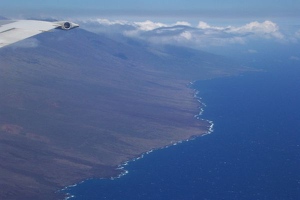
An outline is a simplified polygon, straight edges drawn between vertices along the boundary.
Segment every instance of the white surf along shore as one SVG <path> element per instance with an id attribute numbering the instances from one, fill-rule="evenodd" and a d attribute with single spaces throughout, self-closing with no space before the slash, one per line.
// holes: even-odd
<path id="1" fill-rule="evenodd" d="M 174 146 L 175 146 L 184 142 L 187 142 L 203 136 L 205 136 L 212 133 L 213 131 L 214 125 L 213 121 L 200 118 L 203 115 L 204 109 L 206 106 L 206 104 L 202 102 L 202 98 L 199 95 L 199 91 L 195 89 L 194 90 L 194 98 L 198 101 L 200 105 L 198 108 L 200 109 L 199 113 L 194 116 L 197 120 L 201 120 L 209 122 L 209 125 L 207 133 L 184 140 L 173 142 L 170 144 L 160 148 L 152 149 L 144 153 L 137 157 L 122 163 L 117 167 L 117 169 L 122 171 L 119 175 L 115 177 L 111 177 L 110 180 L 113 180 L 118 179 L 128 174 L 129 172 L 130 171 L 126 170 L 126 166 L 133 162 L 137 161 L 143 158 L 154 151 L 161 150 Z M 64 193 L 68 196 L 64 200 L 68 200 L 75 197 L 75 196 L 69 193 L 65 193 L 69 188 L 72 188 L 84 183 L 85 182 L 94 179 L 92 178 L 81 181 L 80 183 L 77 183 L 66 187 L 58 191 L 60 193 Z M 189 87 L 191 87 L 194 83 L 195 82 L 190 82 Z M 97 178 L 97 180 L 102 180 L 108 178 Z"/>

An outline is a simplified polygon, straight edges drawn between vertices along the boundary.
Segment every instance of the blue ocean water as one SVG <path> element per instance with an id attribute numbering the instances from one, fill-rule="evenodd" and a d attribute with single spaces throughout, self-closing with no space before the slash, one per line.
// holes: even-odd
<path id="1" fill-rule="evenodd" d="M 165 149 L 156 151 L 135 162 L 131 162 L 125 169 L 130 171 L 127 175 L 115 180 L 90 180 L 66 190 L 74 196 L 73 200 L 93 200 L 98 199 L 121 200 L 163 200 L 167 199 L 178 200 L 293 200 L 300 199 L 300 67 L 294 66 L 285 66 L 266 72 L 249 73 L 239 76 L 196 82 L 193 87 L 200 91 L 199 94 L 207 106 L 202 117 L 214 121 L 214 132 L 209 135 Z"/>

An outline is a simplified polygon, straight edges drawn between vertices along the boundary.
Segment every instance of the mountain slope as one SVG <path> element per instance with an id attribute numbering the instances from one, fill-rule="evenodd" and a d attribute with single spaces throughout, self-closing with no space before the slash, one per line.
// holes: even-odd
<path id="1" fill-rule="evenodd" d="M 121 43 L 81 29 L 64 32 L 58 30 L 40 35 L 12 46 L 0 49 L 0 140 L 1 156 L 0 171 L 1 184 L 0 199 L 52 199 L 60 196 L 54 192 L 66 186 L 91 177 L 109 177 L 118 175 L 120 171 L 116 169 L 119 164 L 152 149 L 159 148 L 183 140 L 206 133 L 210 124 L 206 121 L 198 120 L 194 117 L 198 112 L 198 103 L 193 97 L 193 91 L 187 87 L 188 82 L 201 78 L 211 78 L 236 73 L 242 69 L 217 56 L 195 50 L 170 46 L 156 47 L 135 43 Z"/>

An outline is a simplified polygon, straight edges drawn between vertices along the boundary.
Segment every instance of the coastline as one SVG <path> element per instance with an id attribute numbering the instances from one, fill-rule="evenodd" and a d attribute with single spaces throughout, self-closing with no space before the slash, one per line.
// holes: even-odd
<path id="1" fill-rule="evenodd" d="M 79 185 L 91 180 L 100 180 L 98 181 L 105 180 L 109 180 L 114 181 L 115 179 L 119 179 L 126 175 L 130 173 L 130 171 L 125 169 L 130 163 L 135 162 L 141 159 L 142 159 L 149 154 L 155 151 L 163 150 L 171 147 L 179 145 L 184 142 L 188 142 L 196 139 L 210 134 L 213 133 L 213 129 L 214 125 L 213 121 L 206 119 L 201 118 L 201 115 L 202 117 L 204 111 L 204 107 L 206 107 L 206 104 L 201 101 L 202 99 L 199 95 L 198 97 L 199 91 L 195 89 L 193 89 L 194 91 L 194 96 L 193 94 L 194 99 L 196 99 L 199 104 L 198 109 L 200 110 L 198 114 L 193 117 L 197 119 L 197 120 L 204 121 L 208 122 L 211 125 L 207 127 L 207 133 L 200 134 L 184 140 L 177 141 L 173 143 L 160 148 L 152 149 L 146 152 L 141 154 L 141 155 L 130 160 L 124 162 L 119 165 L 116 169 L 117 170 L 121 170 L 121 172 L 119 175 L 108 178 L 90 178 L 69 186 L 64 187 L 57 192 L 65 194 L 66 196 L 64 200 L 68 200 L 76 197 L 77 196 L 71 194 L 68 192 L 64 192 Z M 192 89 L 191 87 L 193 86 L 194 82 L 190 82 L 188 88 Z"/>
<path id="2" fill-rule="evenodd" d="M 299 196 L 298 171 L 299 139 L 298 135 L 299 125 L 299 115 L 295 112 L 287 113 L 286 110 L 293 111 L 300 106 L 298 99 L 300 95 L 298 90 L 299 86 L 299 79 L 296 72 L 271 73 L 265 75 L 260 73 L 231 78 L 227 78 L 205 82 L 200 81 L 195 87 L 201 90 L 200 94 L 208 105 L 202 117 L 212 119 L 216 124 L 214 134 L 185 143 L 173 149 L 158 151 L 139 161 L 124 167 L 132 173 L 111 183 L 110 180 L 102 181 L 95 180 L 79 186 L 71 191 L 79 199 L 145 199 L 149 200 L 156 199 L 160 200 L 169 199 L 206 199 L 295 199 Z M 278 90 L 286 92 L 289 104 L 286 98 L 282 98 L 282 94 Z M 283 77 L 283 83 L 278 83 L 278 76 Z M 288 116 L 292 114 L 293 118 L 285 117 L 281 116 Z M 261 115 L 257 117 L 257 109 Z M 287 132 L 286 125 L 291 128 Z M 283 106 L 277 110 L 279 105 Z M 250 125 L 248 119 L 252 120 Z M 269 95 L 264 95 L 270 91 Z"/>
<path id="3" fill-rule="evenodd" d="M 55 192 L 64 187 L 90 178 L 109 178 L 120 173 L 120 164 L 141 156 L 143 152 L 168 146 L 197 136 L 207 134 L 212 122 L 198 120 L 195 115 L 199 107 L 199 100 L 195 99 L 195 92 L 186 85 L 191 80 L 218 77 L 241 72 L 246 69 L 232 65 L 223 67 L 219 65 L 222 58 L 212 55 L 204 57 L 208 54 L 190 49 L 182 49 L 193 56 L 194 63 L 185 67 L 181 63 L 189 63 L 190 58 L 183 56 L 179 53 L 165 49 L 165 54 L 155 54 L 147 49 L 126 44 L 122 44 L 107 38 L 80 29 L 76 34 L 67 35 L 67 41 L 77 47 L 63 43 L 56 44 L 57 33 L 49 33 L 52 38 L 40 36 L 41 44 L 37 48 L 25 49 L 13 49 L 8 48 L 5 54 L 0 54 L 0 78 L 1 93 L 0 104 L 3 109 L 0 121 L 1 145 L 1 157 L 5 158 L 0 167 L 2 181 L 0 198 L 7 199 L 13 198 L 34 199 L 53 199 Z M 198 65 L 205 60 L 209 60 L 213 57 L 219 62 L 205 66 Z M 124 52 L 129 59 L 124 60 L 115 56 L 116 51 Z M 94 45 L 95 40 L 101 45 Z"/>

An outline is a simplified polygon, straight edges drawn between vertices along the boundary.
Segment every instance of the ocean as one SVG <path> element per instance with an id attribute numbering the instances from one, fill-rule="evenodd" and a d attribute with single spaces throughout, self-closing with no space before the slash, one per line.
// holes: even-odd
<path id="1" fill-rule="evenodd" d="M 193 88 L 199 91 L 198 95 L 206 105 L 202 118 L 212 120 L 214 124 L 214 132 L 208 135 L 164 149 L 155 151 L 134 162 L 130 162 L 125 168 L 129 173 L 121 178 L 113 180 L 89 180 L 70 188 L 65 191 L 75 196 L 71 200 L 126 200 L 236 200 L 295 200 L 300 199 L 300 78 L 300 67 L 293 65 L 287 65 L 263 72 L 256 72 L 230 77 L 195 82 Z"/>

